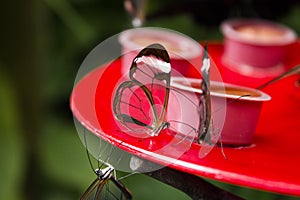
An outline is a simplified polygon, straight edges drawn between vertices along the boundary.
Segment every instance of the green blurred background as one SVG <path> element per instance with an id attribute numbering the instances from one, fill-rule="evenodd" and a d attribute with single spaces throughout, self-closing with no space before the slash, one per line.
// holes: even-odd
<path id="1" fill-rule="evenodd" d="M 87 54 L 99 43 L 109 37 L 131 26 L 130 18 L 123 8 L 123 1 L 85 0 L 32 0 L 22 1 L 13 0 L 1 2 L 0 15 L 1 24 L 0 39 L 1 44 L 0 63 L 0 174 L 0 199 L 13 200 L 29 200 L 33 199 L 48 200 L 59 200 L 78 199 L 83 192 L 95 177 L 89 165 L 84 147 L 77 134 L 69 107 L 69 97 L 73 87 L 75 77 L 81 63 Z M 248 3 L 257 1 L 200 1 L 169 1 L 149 0 L 147 10 L 149 18 L 145 25 L 174 29 L 190 36 L 196 40 L 221 40 L 222 36 L 219 30 L 219 22 L 229 17 L 249 16 L 257 11 L 259 15 L 285 24 L 294 29 L 300 35 L 300 5 L 294 1 L 263 1 L 250 9 Z M 188 199 L 184 194 L 144 175 L 135 175 L 123 181 L 132 191 L 135 199 Z M 247 199 L 293 199 L 295 198 L 221 183 L 212 182 Z"/>

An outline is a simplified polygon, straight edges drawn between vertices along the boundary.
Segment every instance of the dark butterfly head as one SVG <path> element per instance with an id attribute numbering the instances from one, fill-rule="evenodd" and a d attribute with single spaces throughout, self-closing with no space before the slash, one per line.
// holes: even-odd
<path id="1" fill-rule="evenodd" d="M 104 180 L 112 178 L 110 177 L 114 175 L 113 172 L 114 174 L 114 168 L 110 166 L 107 167 L 103 169 L 100 169 L 98 167 L 95 171 L 95 172 L 97 175 L 99 179 Z"/>
<path id="2" fill-rule="evenodd" d="M 135 79 L 134 75 L 136 72 L 138 68 L 139 63 L 144 62 L 142 63 L 147 63 L 152 64 L 150 63 L 154 61 L 157 62 L 151 66 L 156 68 L 154 75 L 156 77 L 154 78 L 165 79 L 169 76 L 170 76 L 171 69 L 170 62 L 170 58 L 168 53 L 166 49 L 160 44 L 156 43 L 148 46 L 141 50 L 135 58 L 133 59 L 132 64 L 130 70 L 130 79 L 133 80 Z M 166 74 L 165 76 L 162 74 Z"/>
<path id="3" fill-rule="evenodd" d="M 144 56 L 154 56 L 159 59 L 161 59 L 166 62 L 170 63 L 170 60 L 169 55 L 167 51 L 164 46 L 158 43 L 154 43 L 154 44 L 149 45 L 139 52 L 136 58 Z"/>

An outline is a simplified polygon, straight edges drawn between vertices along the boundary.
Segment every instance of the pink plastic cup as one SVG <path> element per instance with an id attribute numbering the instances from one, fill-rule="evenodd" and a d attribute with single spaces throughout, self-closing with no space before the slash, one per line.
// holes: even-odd
<path id="1" fill-rule="evenodd" d="M 218 82 L 211 81 L 211 99 L 214 136 L 212 138 L 213 142 L 214 140 L 223 141 L 221 142 L 226 145 L 241 146 L 253 144 L 253 138 L 263 102 L 268 101 L 272 98 L 265 93 L 256 89 Z M 200 87 L 201 80 L 191 78 L 173 77 L 172 82 L 172 87 L 180 91 L 181 95 L 177 95 L 177 99 L 173 100 L 174 96 L 171 97 L 168 109 L 168 115 L 173 117 L 179 108 L 185 111 L 185 116 L 181 116 L 181 120 L 194 126 L 199 124 L 199 117 L 197 113 L 197 109 L 195 107 L 198 103 L 197 95 L 202 94 Z M 216 139 L 215 135 L 221 136 Z M 186 101 L 187 97 L 190 101 Z"/>
<path id="2" fill-rule="evenodd" d="M 283 69 L 282 65 L 285 59 L 287 46 L 296 41 L 297 37 L 294 31 L 287 27 L 270 21 L 257 19 L 232 19 L 221 23 L 221 31 L 225 37 L 224 42 L 224 47 L 223 60 L 226 65 L 231 67 L 232 70 L 248 75 L 256 75 L 265 71 L 263 70 L 269 70 L 272 74 L 271 70 L 280 73 Z"/>
<path id="3" fill-rule="evenodd" d="M 122 32 L 119 37 L 119 41 L 122 47 L 122 52 L 123 58 L 122 63 L 122 69 L 125 74 L 129 71 L 133 59 L 139 52 L 141 50 L 147 46 L 154 43 L 159 43 L 163 45 L 169 53 L 170 57 L 170 61 L 173 69 L 183 75 L 187 74 L 190 66 L 197 66 L 201 61 L 203 51 L 200 44 L 189 37 L 178 32 L 172 31 L 167 29 L 157 28 L 138 28 L 134 29 L 130 29 Z"/>

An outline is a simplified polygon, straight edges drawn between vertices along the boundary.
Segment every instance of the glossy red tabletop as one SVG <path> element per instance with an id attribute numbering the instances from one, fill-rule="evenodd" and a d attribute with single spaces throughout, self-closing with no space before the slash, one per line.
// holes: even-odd
<path id="1" fill-rule="evenodd" d="M 224 151 L 228 159 L 224 158 L 219 147 L 215 147 L 204 159 L 198 159 L 199 148 L 199 144 L 193 144 L 191 148 L 187 153 L 183 154 L 175 164 L 171 164 L 170 167 L 193 174 L 217 180 L 239 185 L 281 193 L 300 196 L 300 87 L 295 87 L 295 81 L 300 77 L 295 75 L 267 87 L 263 90 L 272 97 L 271 101 L 264 103 L 261 113 L 254 139 L 254 144 L 248 147 L 236 148 L 225 147 Z M 74 115 L 84 126 L 100 137 L 114 144 L 121 140 L 125 141 L 119 147 L 125 150 L 151 160 L 156 161 L 145 150 L 145 143 L 140 143 L 124 134 L 115 134 L 109 127 L 114 121 L 111 111 L 111 102 L 112 92 L 117 82 L 121 75 L 121 60 L 117 60 L 105 67 L 99 67 L 92 71 L 79 81 L 73 91 L 71 98 L 71 108 Z M 232 71 L 222 63 L 223 44 L 211 42 L 209 45 L 209 51 L 211 57 L 217 65 L 222 75 L 223 80 L 226 82 L 255 87 L 268 80 L 273 77 L 248 77 Z M 283 65 L 287 69 L 300 63 L 300 41 L 298 43 L 289 47 L 287 59 Z M 148 156 L 143 156 L 144 152 Z"/>

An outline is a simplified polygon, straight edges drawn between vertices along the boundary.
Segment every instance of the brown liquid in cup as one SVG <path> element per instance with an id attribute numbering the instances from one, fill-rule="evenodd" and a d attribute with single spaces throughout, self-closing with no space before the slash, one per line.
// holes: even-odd
<path id="1" fill-rule="evenodd" d="M 254 41 L 273 42 L 280 41 L 284 35 L 285 34 L 284 30 L 281 29 L 277 27 L 275 27 L 268 25 L 252 24 L 248 24 L 250 25 L 244 25 L 235 27 L 234 29 L 239 32 L 241 37 Z"/>
<path id="2" fill-rule="evenodd" d="M 223 94 L 234 95 L 238 97 L 242 96 L 255 97 L 259 97 L 262 95 L 258 92 L 257 92 L 250 90 L 238 88 L 230 86 L 224 86 L 215 85 L 211 84 L 210 91 L 213 92 Z M 190 87 L 190 86 L 197 89 L 200 89 L 200 84 L 194 82 L 190 83 L 178 81 L 178 83 L 186 86 Z"/>

